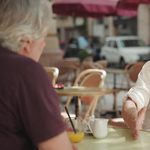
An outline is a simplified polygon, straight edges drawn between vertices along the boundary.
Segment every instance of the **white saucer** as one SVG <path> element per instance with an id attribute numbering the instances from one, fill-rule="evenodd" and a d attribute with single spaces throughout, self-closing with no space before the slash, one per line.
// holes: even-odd
<path id="1" fill-rule="evenodd" d="M 89 130 L 91 129 L 86 129 L 88 130 L 84 130 L 84 133 L 92 134 L 93 133 Z"/>
<path id="2" fill-rule="evenodd" d="M 91 129 L 87 129 L 83 131 L 85 132 L 84 133 L 92 134 L 93 133 L 89 130 Z M 109 129 L 108 130 L 109 132 Z"/>

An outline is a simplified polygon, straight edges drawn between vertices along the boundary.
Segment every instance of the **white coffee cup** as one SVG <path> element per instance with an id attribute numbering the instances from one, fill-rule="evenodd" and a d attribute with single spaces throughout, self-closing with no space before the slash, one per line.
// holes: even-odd
<path id="1" fill-rule="evenodd" d="M 90 131 L 92 132 L 94 137 L 97 138 L 105 138 L 107 136 L 108 132 L 108 126 L 107 128 L 108 124 L 108 119 L 99 118 L 95 118 L 93 119 L 89 119 L 89 122 L 88 123 Z"/>

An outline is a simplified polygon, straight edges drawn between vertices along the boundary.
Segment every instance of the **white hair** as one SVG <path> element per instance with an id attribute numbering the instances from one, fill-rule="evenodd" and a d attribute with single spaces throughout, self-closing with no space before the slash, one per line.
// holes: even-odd
<path id="1" fill-rule="evenodd" d="M 50 24 L 50 18 L 51 13 L 50 4 L 51 3 L 46 0 L 0 0 L 0 45 L 9 49 L 10 50 L 18 52 L 24 48 L 24 45 L 23 40 L 28 40 L 28 41 L 41 39 L 40 38 L 48 31 Z"/>

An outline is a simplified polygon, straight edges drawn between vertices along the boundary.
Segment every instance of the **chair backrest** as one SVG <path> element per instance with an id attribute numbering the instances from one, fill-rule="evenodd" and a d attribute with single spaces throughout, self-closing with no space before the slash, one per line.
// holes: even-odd
<path id="1" fill-rule="evenodd" d="M 73 58 L 64 58 L 63 60 L 71 65 L 80 65 L 80 59 L 76 57 L 71 57 Z"/>
<path id="2" fill-rule="evenodd" d="M 44 68 L 48 74 L 53 84 L 55 84 L 59 73 L 59 69 L 55 67 L 44 67 Z"/>
<path id="3" fill-rule="evenodd" d="M 124 74 L 121 84 L 121 89 L 123 87 L 124 79 L 126 79 L 128 87 L 129 90 L 131 86 L 130 85 L 130 81 L 134 82 L 135 83 L 137 81 L 138 75 L 143 66 L 145 62 L 136 62 L 134 63 L 130 63 L 125 66 L 124 70 L 128 70 L 129 72 L 129 74 Z"/>
<path id="4" fill-rule="evenodd" d="M 91 63 L 86 63 L 82 64 L 81 69 L 82 71 L 88 69 L 103 69 L 104 71 L 104 67 L 99 63 L 89 62 Z"/>
<path id="5" fill-rule="evenodd" d="M 145 64 L 145 62 L 137 62 L 133 63 L 130 63 L 126 64 L 125 68 L 123 69 L 128 70 L 129 70 L 131 66 L 132 66 L 136 64 Z"/>
<path id="6" fill-rule="evenodd" d="M 56 62 L 54 66 L 59 69 L 59 76 L 62 75 L 66 74 L 67 71 L 68 73 L 68 69 L 67 68 L 63 68 L 62 66 L 66 66 L 68 63 L 67 62 L 63 60 L 60 60 Z"/>
<path id="7" fill-rule="evenodd" d="M 97 67 L 93 64 L 95 63 L 90 63 L 92 62 L 88 63 L 83 63 L 81 67 L 82 72 L 83 71 L 89 69 L 96 69 Z"/>
<path id="8" fill-rule="evenodd" d="M 140 63 L 136 63 L 131 65 L 127 68 L 130 68 L 128 70 L 132 72 L 129 74 L 129 78 L 132 82 L 136 82 L 138 77 L 138 75 L 142 68 L 144 64 L 144 62 L 142 63 L 141 61 Z"/>
<path id="9" fill-rule="evenodd" d="M 95 62 L 94 64 L 96 68 L 105 70 L 104 66 L 99 63 Z"/>
<path id="10" fill-rule="evenodd" d="M 88 69 L 92 69 L 96 68 L 93 64 L 93 58 L 90 56 L 85 58 L 84 59 L 81 64 L 81 71 Z"/>
<path id="11" fill-rule="evenodd" d="M 74 85 L 76 85 L 88 87 L 103 87 L 104 81 L 106 77 L 106 72 L 104 70 L 98 69 L 88 69 L 86 70 L 81 72 L 79 76 L 76 79 Z M 82 95 L 81 100 L 84 105 L 90 105 L 91 101 L 93 100 L 94 96 L 83 96 Z"/>
<path id="12" fill-rule="evenodd" d="M 97 64 L 98 66 L 98 64 L 104 67 L 102 68 L 105 69 L 106 69 L 108 64 L 108 61 L 106 60 L 99 60 L 94 63 Z"/>

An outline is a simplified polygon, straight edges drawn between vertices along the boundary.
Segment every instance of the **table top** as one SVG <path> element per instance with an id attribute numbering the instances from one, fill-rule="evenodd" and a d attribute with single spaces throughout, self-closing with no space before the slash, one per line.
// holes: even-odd
<path id="1" fill-rule="evenodd" d="M 108 73 L 117 74 L 127 74 L 133 72 L 129 70 L 117 69 L 106 69 L 107 74 Z"/>
<path id="2" fill-rule="evenodd" d="M 76 86 L 71 86 L 73 87 L 65 87 L 62 89 L 55 89 L 56 93 L 61 96 L 88 96 L 99 95 L 103 95 L 112 93 L 112 89 L 108 89 L 97 87 L 84 87 L 78 86 L 80 87 Z"/>
<path id="3" fill-rule="evenodd" d="M 123 128 L 109 128 L 108 134 L 106 138 L 102 139 L 97 139 L 93 137 L 93 135 L 84 136 L 83 140 L 80 142 L 74 144 L 81 150 L 149 150 L 150 148 L 150 132 L 142 131 L 140 131 L 140 134 L 138 139 L 136 140 L 134 140 L 132 135 L 129 129 Z"/>

